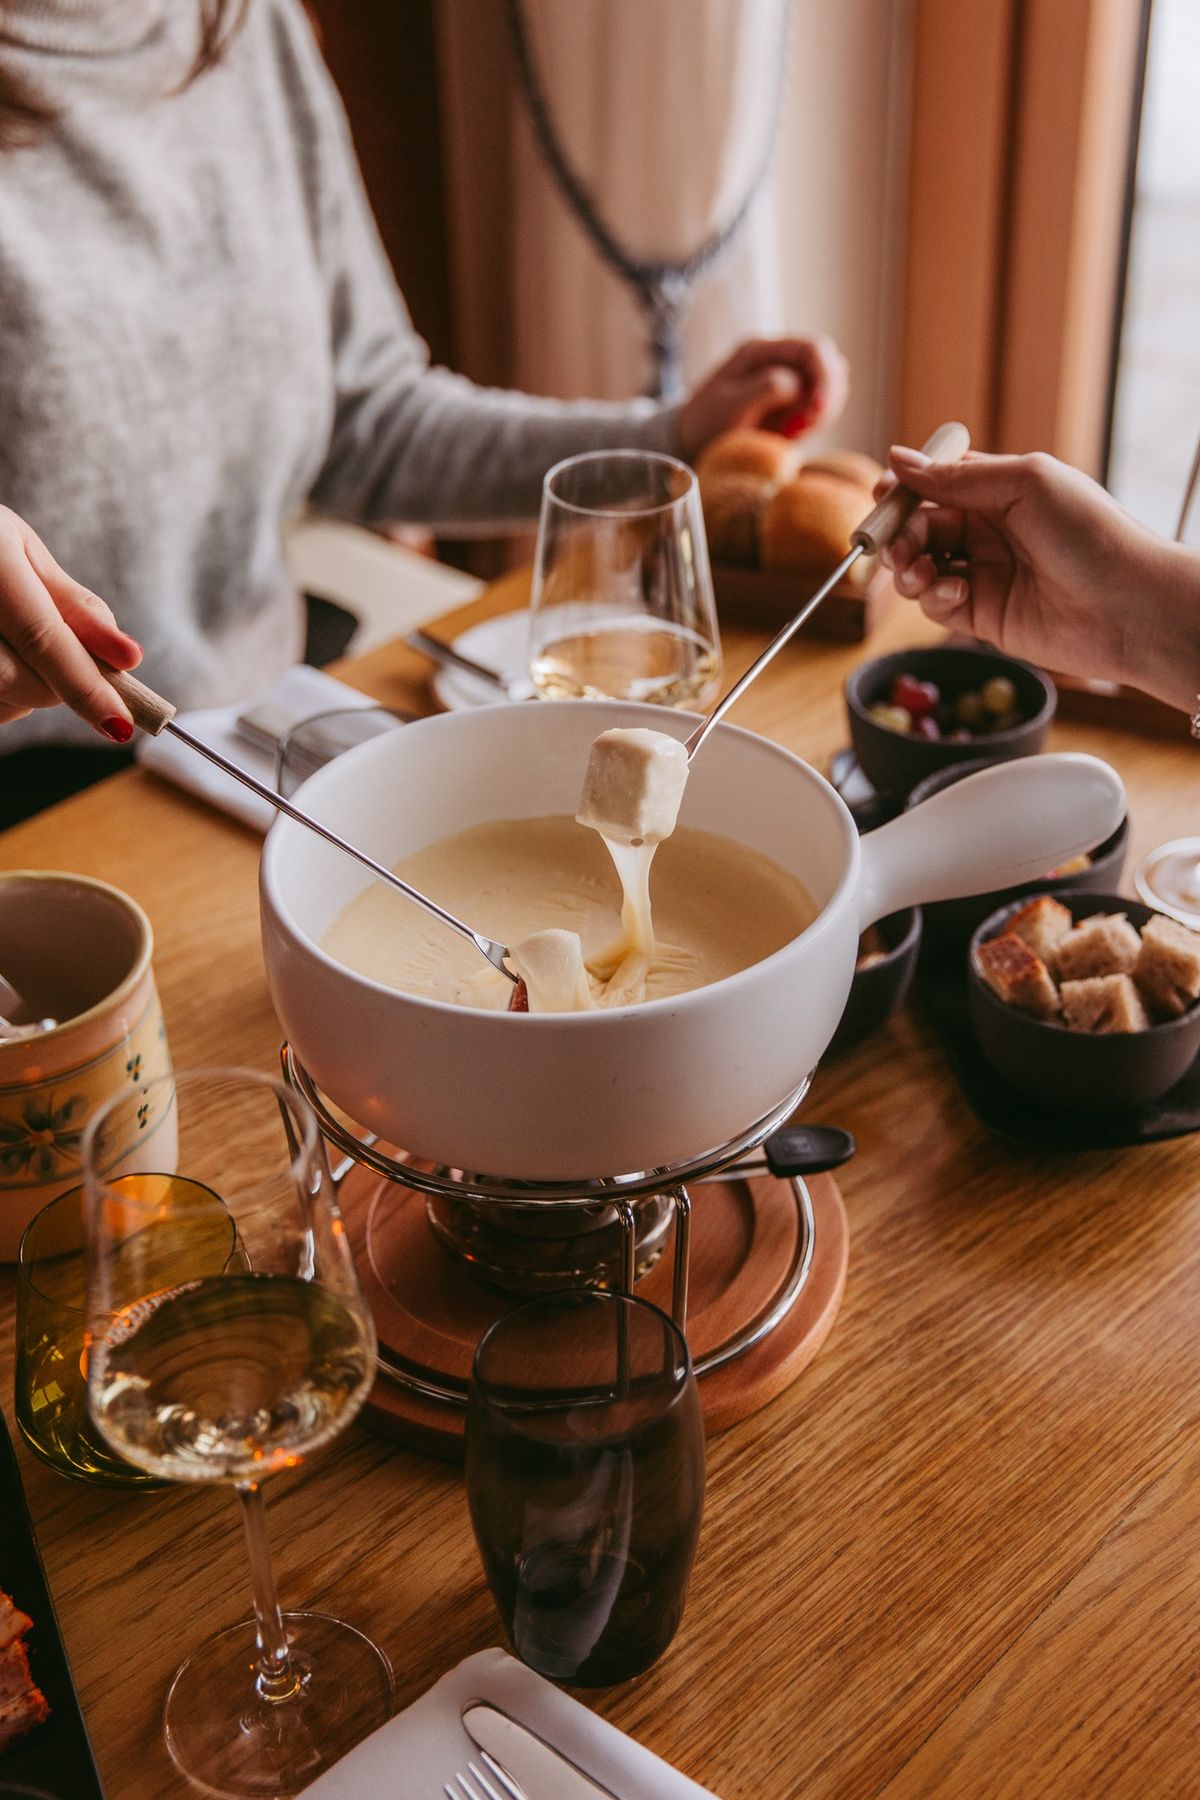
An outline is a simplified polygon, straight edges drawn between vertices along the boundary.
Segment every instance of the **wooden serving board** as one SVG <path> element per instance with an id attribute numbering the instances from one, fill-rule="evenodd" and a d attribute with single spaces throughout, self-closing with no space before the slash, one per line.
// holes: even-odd
<path id="1" fill-rule="evenodd" d="M 778 629 L 788 621 L 828 575 L 829 569 L 758 569 L 713 562 L 712 573 L 719 618 L 724 622 Z M 880 564 L 865 564 L 870 571 L 865 580 L 854 578 L 865 561 L 861 558 L 854 571 L 830 593 L 798 635 L 845 642 L 861 642 L 873 633 L 899 599 L 890 572 Z"/>
<path id="2" fill-rule="evenodd" d="M 1061 718 L 1099 725 L 1116 727 L 1144 734 L 1187 740 L 1188 717 L 1166 703 L 1132 688 L 1115 683 L 1086 680 L 1054 672 L 1050 675 L 1058 691 L 1057 715 Z"/>
<path id="3" fill-rule="evenodd" d="M 340 1183 L 340 1201 L 383 1352 L 403 1359 L 405 1366 L 467 1383 L 475 1346 L 485 1330 L 518 1302 L 480 1284 L 435 1238 L 426 1219 L 424 1197 L 358 1167 Z M 768 1177 L 701 1183 L 693 1187 L 688 1338 L 694 1357 L 702 1357 L 760 1315 L 781 1290 L 797 1246 L 799 1223 L 790 1184 Z M 700 1377 L 700 1390 L 707 1429 L 716 1434 L 764 1406 L 796 1378 L 821 1346 L 835 1319 L 844 1287 L 848 1255 L 848 1226 L 840 1193 L 831 1175 L 808 1178 L 815 1223 L 814 1253 L 807 1281 L 785 1318 L 768 1336 L 733 1361 Z M 381 1372 L 362 1415 L 369 1427 L 428 1455 L 461 1461 L 465 1416 L 462 1406 L 427 1396 Z M 637 1287 L 637 1295 L 671 1311 L 673 1249 L 668 1250 Z"/>

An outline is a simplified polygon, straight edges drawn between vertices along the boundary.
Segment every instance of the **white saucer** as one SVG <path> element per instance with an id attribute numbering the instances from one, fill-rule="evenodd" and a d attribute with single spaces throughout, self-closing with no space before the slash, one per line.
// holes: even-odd
<path id="1" fill-rule="evenodd" d="M 463 654 L 495 670 L 504 677 L 528 682 L 530 613 L 527 608 L 484 621 L 469 629 L 453 640 L 453 646 Z M 504 703 L 507 698 L 502 690 L 464 671 L 452 667 L 436 668 L 431 679 L 432 692 L 446 710 L 457 710 Z"/>

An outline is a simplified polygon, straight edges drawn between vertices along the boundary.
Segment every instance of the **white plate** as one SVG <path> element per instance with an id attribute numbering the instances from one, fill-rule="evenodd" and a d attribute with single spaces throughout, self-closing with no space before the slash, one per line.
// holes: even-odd
<path id="1" fill-rule="evenodd" d="M 530 612 L 526 608 L 484 621 L 452 640 L 455 649 L 508 678 L 528 682 Z M 502 690 L 461 670 L 447 667 L 436 669 L 431 680 L 432 692 L 447 711 L 504 703 L 505 696 Z"/>

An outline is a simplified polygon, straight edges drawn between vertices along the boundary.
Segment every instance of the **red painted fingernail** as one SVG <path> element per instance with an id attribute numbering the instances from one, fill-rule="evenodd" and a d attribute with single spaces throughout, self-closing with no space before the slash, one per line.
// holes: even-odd
<path id="1" fill-rule="evenodd" d="M 811 420 L 811 414 L 808 408 L 778 409 L 767 416 L 762 422 L 763 428 L 776 434 L 790 438 L 797 435 L 808 426 Z"/>
<path id="2" fill-rule="evenodd" d="M 115 716 L 102 722 L 101 729 L 112 739 L 121 744 L 127 743 L 132 737 L 134 728 L 131 722 L 124 718 Z"/>

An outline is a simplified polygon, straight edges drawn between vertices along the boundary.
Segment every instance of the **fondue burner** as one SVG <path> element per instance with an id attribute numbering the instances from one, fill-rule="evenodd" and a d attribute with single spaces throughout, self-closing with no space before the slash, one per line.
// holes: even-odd
<path id="1" fill-rule="evenodd" d="M 637 1175 L 555 1183 L 515 1181 L 436 1166 L 384 1145 L 337 1114 L 287 1043 L 280 1052 L 284 1080 L 309 1103 L 336 1158 L 332 1174 L 378 1331 L 380 1378 L 364 1412 L 366 1421 L 418 1450 L 460 1459 L 470 1362 L 478 1337 L 519 1297 L 585 1284 L 638 1294 L 667 1310 L 688 1336 L 709 1430 L 720 1430 L 764 1404 L 792 1380 L 816 1352 L 833 1322 L 844 1284 L 849 1236 L 840 1194 L 827 1170 L 854 1148 L 844 1134 L 809 1129 L 779 1130 L 808 1090 L 808 1079 L 760 1121 L 727 1143 L 687 1162 Z"/>

